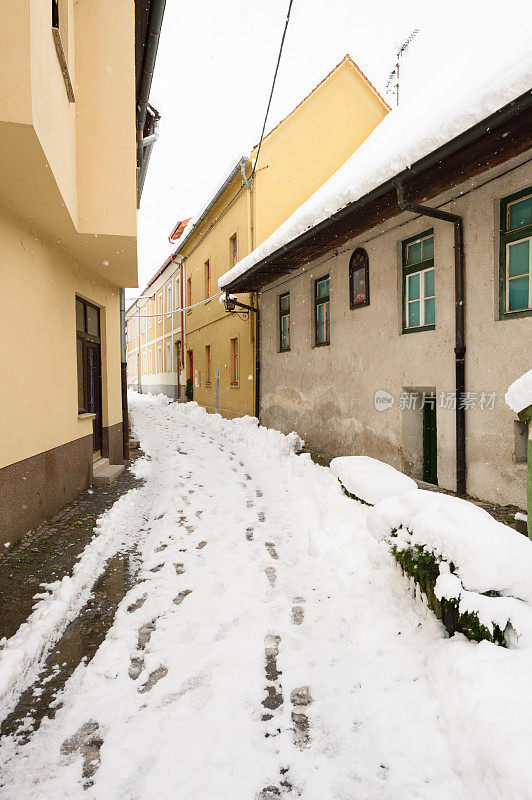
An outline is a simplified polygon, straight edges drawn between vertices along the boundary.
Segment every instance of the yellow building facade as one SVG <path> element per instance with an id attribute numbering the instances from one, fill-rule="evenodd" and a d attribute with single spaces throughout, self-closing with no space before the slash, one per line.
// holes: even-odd
<path id="1" fill-rule="evenodd" d="M 120 287 L 137 285 L 136 231 L 137 167 L 135 124 L 135 5 L 128 0 L 77 2 L 73 0 L 4 0 L 0 7 L 0 277 L 3 310 L 0 319 L 1 380 L 0 405 L 0 540 L 13 540 L 58 510 L 91 483 L 95 458 L 106 457 L 110 463 L 122 463 L 122 413 L 120 361 Z"/>
<path id="2" fill-rule="evenodd" d="M 380 122 L 390 109 L 350 57 L 346 56 L 303 101 L 263 139 L 256 169 L 253 173 L 257 149 L 237 163 L 212 200 L 187 233 L 179 241 L 173 258 L 183 264 L 185 292 L 184 347 L 186 378 L 193 383 L 193 399 L 211 411 L 217 411 L 227 417 L 255 414 L 257 394 L 255 360 L 256 321 L 254 312 L 227 313 L 218 300 L 218 278 L 261 243 L 337 170 Z M 237 300 L 247 305 L 256 305 L 254 296 L 240 295 Z"/>

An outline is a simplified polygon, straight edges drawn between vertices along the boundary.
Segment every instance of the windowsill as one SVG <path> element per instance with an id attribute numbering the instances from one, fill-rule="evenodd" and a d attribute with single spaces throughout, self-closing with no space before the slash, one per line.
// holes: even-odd
<path id="1" fill-rule="evenodd" d="M 64 82 L 68 99 L 70 103 L 75 103 L 75 97 L 68 69 L 68 66 L 59 30 L 58 28 L 52 27 L 52 33 L 56 51 Z"/>
<path id="2" fill-rule="evenodd" d="M 525 310 L 514 311 L 510 311 L 504 312 L 500 319 L 501 320 L 507 320 L 507 319 L 523 317 L 532 315 L 532 309 L 523 309 Z"/>
<path id="3" fill-rule="evenodd" d="M 278 352 L 281 353 L 287 353 L 291 352 L 291 348 L 280 348 Z"/>
<path id="4" fill-rule="evenodd" d="M 230 384 L 230 388 L 239 388 L 239 383 L 237 382 L 231 382 Z"/>
<path id="5" fill-rule="evenodd" d="M 325 347 L 330 346 L 330 342 L 315 342 L 314 346 L 317 347 Z"/>
<path id="6" fill-rule="evenodd" d="M 426 325 L 428 326 L 423 326 L 408 328 L 403 328 L 402 333 L 403 334 L 407 334 L 419 332 L 430 331 L 435 330 L 435 325 Z"/>
<path id="7" fill-rule="evenodd" d="M 95 413 L 85 412 L 81 412 L 83 413 L 78 413 L 77 418 L 78 416 L 78 420 L 93 420 L 97 417 Z"/>
<path id="8" fill-rule="evenodd" d="M 205 387 L 208 388 L 206 387 L 211 387 L 212 385 L 213 384 L 209 381 L 210 382 L 206 382 Z"/>

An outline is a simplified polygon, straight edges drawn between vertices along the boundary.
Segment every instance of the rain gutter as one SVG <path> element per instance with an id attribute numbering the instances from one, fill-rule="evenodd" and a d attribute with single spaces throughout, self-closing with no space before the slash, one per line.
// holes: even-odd
<path id="1" fill-rule="evenodd" d="M 172 255 L 177 256 L 184 246 L 204 220 L 236 176 L 240 173 L 245 175 L 244 169 L 248 159 L 243 156 L 238 161 L 216 193 L 197 219 L 193 224 L 190 230 L 185 237 L 180 239 L 178 246 Z"/>

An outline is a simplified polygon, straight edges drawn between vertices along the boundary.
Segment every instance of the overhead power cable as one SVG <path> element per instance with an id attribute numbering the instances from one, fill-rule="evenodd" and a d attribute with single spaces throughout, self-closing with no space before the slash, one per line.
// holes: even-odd
<path id="1" fill-rule="evenodd" d="M 280 46 L 278 57 L 267 107 L 260 139 L 258 147 L 257 154 L 250 178 L 252 179 L 255 173 L 257 164 L 266 127 L 268 116 L 271 104 L 282 54 L 285 39 L 290 17 L 293 0 L 289 0 L 289 4 L 285 24 Z"/>

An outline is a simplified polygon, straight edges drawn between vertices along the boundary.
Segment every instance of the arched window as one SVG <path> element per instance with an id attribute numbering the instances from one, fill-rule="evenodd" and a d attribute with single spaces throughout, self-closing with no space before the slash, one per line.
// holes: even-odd
<path id="1" fill-rule="evenodd" d="M 369 305 L 370 301 L 369 286 L 369 260 L 367 252 L 364 248 L 357 248 L 353 253 L 350 260 L 349 271 L 349 283 L 350 305 L 350 309 Z"/>

